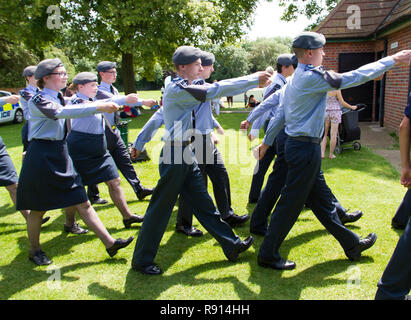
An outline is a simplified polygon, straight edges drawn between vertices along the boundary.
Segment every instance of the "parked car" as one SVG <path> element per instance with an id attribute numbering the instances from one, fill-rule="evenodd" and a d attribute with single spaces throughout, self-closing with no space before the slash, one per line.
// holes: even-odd
<path id="1" fill-rule="evenodd" d="M 12 122 L 15 123 L 21 123 L 24 121 L 23 110 L 19 102 L 16 104 L 6 104 L 0 107 L 0 123 Z M 8 96 L 12 95 L 10 92 L 6 91 L 1 91 L 0 89 L 0 97 Z"/>

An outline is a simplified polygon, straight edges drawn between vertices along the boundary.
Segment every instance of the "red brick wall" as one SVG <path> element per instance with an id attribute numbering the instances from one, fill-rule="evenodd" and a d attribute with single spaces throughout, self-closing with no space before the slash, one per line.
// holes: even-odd
<path id="1" fill-rule="evenodd" d="M 409 94 L 408 90 L 409 86 L 410 70 L 410 66 L 401 66 L 397 67 L 394 67 L 387 75 L 385 95 L 385 111 L 384 126 L 392 130 L 396 130 L 398 133 L 398 127 L 403 117 L 403 112 L 406 106 Z M 388 44 L 388 55 L 392 55 L 399 51 L 407 49 L 407 50 L 411 49 L 411 31 L 406 28 L 404 30 L 395 33 L 391 35 L 387 36 Z M 396 42 L 398 42 L 398 47 L 391 50 L 391 45 Z"/>
<path id="2" fill-rule="evenodd" d="M 408 98 L 408 91 L 410 72 L 410 66 L 403 66 L 399 67 L 395 67 L 388 73 L 386 78 L 385 99 L 385 103 L 384 126 L 392 130 L 397 130 L 403 116 L 403 111 L 406 105 Z M 325 55 L 323 64 L 326 69 L 330 69 L 338 71 L 338 58 L 340 53 L 346 53 L 379 52 L 384 50 L 384 40 L 378 40 L 376 41 L 341 43 L 327 43 L 324 49 Z M 386 37 L 388 41 L 388 55 L 391 55 L 401 50 L 407 49 L 411 49 L 411 32 L 408 27 L 402 30 L 394 33 Z M 375 96 L 373 108 L 373 119 L 375 119 L 375 108 L 376 98 Z M 391 45 L 395 42 L 398 42 L 398 48 L 391 49 Z M 374 83 L 374 96 L 376 87 Z"/>

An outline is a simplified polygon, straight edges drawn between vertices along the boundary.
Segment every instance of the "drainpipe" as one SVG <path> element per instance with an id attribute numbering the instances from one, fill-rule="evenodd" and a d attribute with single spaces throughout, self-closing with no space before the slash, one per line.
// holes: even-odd
<path id="1" fill-rule="evenodd" d="M 379 117 L 380 127 L 384 127 L 384 102 L 385 90 L 386 74 L 384 74 L 384 76 L 382 80 L 380 82 L 380 95 L 379 99 L 380 103 L 379 110 Z M 386 39 L 384 39 L 384 48 L 383 57 L 386 57 L 388 52 L 388 40 Z"/>

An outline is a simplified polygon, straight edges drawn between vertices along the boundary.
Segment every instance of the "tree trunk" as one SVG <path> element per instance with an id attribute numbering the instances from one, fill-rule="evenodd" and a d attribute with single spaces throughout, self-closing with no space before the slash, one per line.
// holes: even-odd
<path id="1" fill-rule="evenodd" d="M 124 91 L 126 95 L 130 93 L 136 93 L 135 79 L 134 76 L 133 55 L 132 53 L 122 53 L 122 69 L 121 67 L 122 73 L 123 83 L 124 87 Z"/>

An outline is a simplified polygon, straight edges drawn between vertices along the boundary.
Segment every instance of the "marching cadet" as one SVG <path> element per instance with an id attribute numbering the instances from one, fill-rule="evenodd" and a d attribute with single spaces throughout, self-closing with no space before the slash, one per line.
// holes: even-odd
<path id="1" fill-rule="evenodd" d="M 128 228 L 134 223 L 143 221 L 143 217 L 131 213 L 128 207 L 121 184 L 118 171 L 113 159 L 107 149 L 107 145 L 105 135 L 105 126 L 111 127 L 103 112 L 72 120 L 72 125 L 70 133 L 67 139 L 68 150 L 77 171 L 80 175 L 84 185 L 92 185 L 104 182 L 107 184 L 111 198 L 123 217 L 124 226 Z M 138 100 L 138 94 L 131 94 L 124 97 L 110 96 L 98 90 L 97 84 L 97 77 L 94 73 L 88 72 L 81 72 L 73 78 L 73 83 L 69 89 L 76 93 L 70 100 L 71 105 L 83 104 L 96 101 L 96 96 L 99 91 L 99 100 L 104 98 L 120 105 L 127 104 L 135 104 Z"/>
<path id="2" fill-rule="evenodd" d="M 117 104 L 110 102 L 101 102 L 65 107 L 65 102 L 60 90 L 66 86 L 67 80 L 67 73 L 60 59 L 47 59 L 40 62 L 36 69 L 34 76 L 38 81 L 38 86 L 42 90 L 30 99 L 29 104 L 30 119 L 29 124 L 29 146 L 22 166 L 17 189 L 17 210 L 31 210 L 27 220 L 27 229 L 30 246 L 29 259 L 38 265 L 47 265 L 52 262 L 41 249 L 39 240 L 41 221 L 46 211 L 63 208 L 74 218 L 75 211 L 77 211 L 85 223 L 93 230 L 103 243 L 109 255 L 114 256 L 118 250 L 130 244 L 134 237 L 126 239 L 113 239 L 88 201 L 87 196 L 80 177 L 74 170 L 72 161 L 68 154 L 66 137 L 70 129 L 70 118 L 81 117 L 103 112 L 113 112 L 119 109 Z"/>
<path id="3" fill-rule="evenodd" d="M 20 90 L 19 94 L 21 97 L 20 101 L 23 109 L 23 114 L 26 121 L 25 122 L 22 128 L 22 133 L 21 131 L 22 136 L 23 150 L 23 157 L 27 150 L 28 144 L 28 122 L 30 118 L 28 107 L 28 102 L 31 98 L 33 96 L 38 92 L 36 79 L 34 77 L 34 73 L 37 66 L 27 66 L 23 71 L 23 77 L 26 79 L 27 85 L 24 89 Z"/>
<path id="4" fill-rule="evenodd" d="M 264 72 L 260 72 L 249 76 L 228 80 L 224 80 L 212 85 L 192 85 L 203 69 L 201 65 L 201 50 L 190 46 L 181 46 L 175 52 L 172 60 L 175 65 L 179 76 L 165 89 L 163 103 L 164 119 L 166 132 L 163 138 L 165 144 L 161 153 L 159 166 L 160 178 L 151 198 L 135 247 L 132 263 L 132 268 L 144 274 L 158 275 L 163 271 L 155 264 L 154 260 L 178 195 L 183 193 L 191 203 L 194 214 L 198 220 L 211 235 L 220 243 L 227 258 L 231 261 L 235 261 L 240 253 L 248 249 L 252 244 L 254 240 L 251 236 L 243 241 L 235 235 L 229 225 L 220 219 L 220 215 L 207 191 L 195 157 L 190 145 L 195 121 L 194 109 L 202 102 L 208 101 L 218 97 L 235 95 L 267 82 L 269 75 Z"/>
<path id="5" fill-rule="evenodd" d="M 311 200 L 310 206 L 316 216 L 325 227 L 339 242 L 349 259 L 356 260 L 360 258 L 363 251 L 373 246 L 377 237 L 372 233 L 362 239 L 342 225 L 331 200 L 330 192 L 320 174 L 321 160 L 320 143 L 324 129 L 325 105 L 327 91 L 357 86 L 381 75 L 397 64 L 410 61 L 411 51 L 404 51 L 392 56 L 364 66 L 356 70 L 341 74 L 321 70 L 321 66 L 324 54 L 323 47 L 326 41 L 324 36 L 313 32 L 304 32 L 295 38 L 293 42 L 293 49 L 296 54 L 299 63 L 297 69 L 285 88 L 282 103 L 283 107 L 278 109 L 279 113 L 271 119 L 267 132 L 262 144 L 257 148 L 261 158 L 272 143 L 280 130 L 285 126 L 285 132 L 288 136 L 284 148 L 288 169 L 285 186 L 282 190 L 280 198 L 272 215 L 269 227 L 259 251 L 258 262 L 260 266 L 277 269 L 295 269 L 295 263 L 284 259 L 280 256 L 279 248 L 295 222 L 309 196 Z"/>
<path id="6" fill-rule="evenodd" d="M 298 63 L 297 58 L 291 54 L 280 54 L 277 59 L 277 72 L 271 84 L 266 87 L 263 97 L 263 101 L 285 85 L 287 82 L 286 78 L 292 75 Z M 274 159 L 276 155 L 276 151 L 275 142 L 267 151 L 262 159 L 258 160 L 255 168 L 249 193 L 249 203 L 256 203 L 260 196 L 261 189 L 263 185 L 265 175 L 271 163 Z M 268 112 L 254 122 L 251 130 L 249 136 L 250 141 L 259 136 L 258 131 L 263 125 L 265 133 L 269 121 L 273 115 L 272 112 Z"/>
<path id="7" fill-rule="evenodd" d="M 411 220 L 408 215 L 408 220 L 406 223 L 404 232 L 400 238 L 394 251 L 388 263 L 378 284 L 378 289 L 375 296 L 376 300 L 411 300 L 409 293 L 411 289 L 411 267 L 410 263 L 411 259 Z M 411 116 L 411 94 L 410 92 L 407 106 L 405 110 L 403 119 L 400 125 L 400 130 L 399 135 L 402 171 L 401 178 L 401 184 L 408 188 L 411 188 L 411 162 L 410 158 L 411 130 L 410 120 Z M 407 207 L 411 204 L 407 203 Z"/>
<path id="8" fill-rule="evenodd" d="M 145 187 L 141 183 L 136 173 L 129 154 L 128 149 L 121 137 L 120 132 L 116 126 L 118 123 L 119 119 L 118 112 L 105 115 L 111 125 L 111 129 L 106 125 L 105 131 L 107 143 L 107 147 L 114 160 L 116 165 L 133 189 L 138 199 L 142 200 L 147 196 L 152 194 L 153 190 Z M 101 80 L 99 87 L 98 85 L 99 90 L 109 93 L 110 96 L 118 96 L 120 92 L 112 85 L 116 80 L 117 71 L 116 70 L 116 62 L 102 61 L 97 66 L 97 70 Z M 94 201 L 100 202 L 98 194 L 98 189 L 96 185 L 90 185 L 88 191 L 89 198 L 90 198 Z M 152 99 L 148 99 L 144 100 L 139 100 L 136 106 L 145 105 L 151 107 L 155 105 L 156 101 Z"/>
<path id="9" fill-rule="evenodd" d="M 195 123 L 195 130 L 193 147 L 201 173 L 207 187 L 207 175 L 212 183 L 217 206 L 223 220 L 227 222 L 231 227 L 237 226 L 245 223 L 249 219 L 248 215 L 239 216 L 235 214 L 231 206 L 231 194 L 228 174 L 223 162 L 222 157 L 215 145 L 215 138 L 212 132 L 215 127 L 222 135 L 224 131 L 216 119 L 212 116 L 210 101 L 206 101 L 194 109 Z M 131 152 L 133 158 L 143 150 L 145 143 L 149 142 L 156 131 L 164 122 L 163 110 L 161 107 L 149 120 L 137 137 Z M 177 219 L 176 230 L 188 236 L 201 236 L 203 232 L 192 226 L 192 208 L 189 202 L 184 197 L 183 192 L 180 197 Z M 214 69 L 213 68 L 215 60 L 214 54 L 202 51 L 201 58 L 203 70 L 200 75 L 200 80 L 193 81 L 196 84 L 204 84 L 204 80 L 209 78 Z"/>

